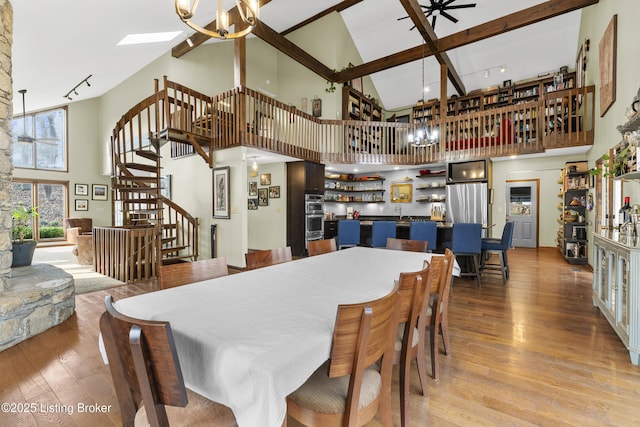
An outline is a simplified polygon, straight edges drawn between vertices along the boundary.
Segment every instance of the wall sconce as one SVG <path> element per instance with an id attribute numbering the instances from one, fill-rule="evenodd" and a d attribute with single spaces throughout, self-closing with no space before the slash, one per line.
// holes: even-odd
<path id="1" fill-rule="evenodd" d="M 256 156 L 253 156 L 248 158 L 253 160 L 250 172 L 249 171 L 249 176 L 252 177 L 257 177 L 258 173 L 258 167 L 256 159 L 257 158 Z"/>

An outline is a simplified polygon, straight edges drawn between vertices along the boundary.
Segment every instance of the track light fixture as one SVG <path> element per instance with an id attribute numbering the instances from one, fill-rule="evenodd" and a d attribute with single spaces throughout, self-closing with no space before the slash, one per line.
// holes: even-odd
<path id="1" fill-rule="evenodd" d="M 63 97 L 66 98 L 70 101 L 74 99 L 70 96 L 73 92 L 74 96 L 78 96 L 79 95 L 77 91 L 77 90 L 81 85 L 86 83 L 86 84 L 89 88 L 91 85 L 89 82 L 89 78 L 93 77 L 90 75 L 81 81 L 65 94 Z"/>

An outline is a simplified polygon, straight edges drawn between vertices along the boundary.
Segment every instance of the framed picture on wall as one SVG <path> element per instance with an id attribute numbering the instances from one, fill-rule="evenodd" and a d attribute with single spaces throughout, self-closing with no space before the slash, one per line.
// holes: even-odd
<path id="1" fill-rule="evenodd" d="M 253 182 L 249 182 L 249 196 L 252 197 L 257 197 L 257 182 L 255 181 L 251 181 Z"/>
<path id="2" fill-rule="evenodd" d="M 75 210 L 78 211 L 88 211 L 88 200 L 84 199 L 76 199 L 75 202 Z"/>
<path id="3" fill-rule="evenodd" d="M 93 184 L 92 187 L 92 200 L 108 200 L 108 187 L 107 185 L 97 184 Z"/>
<path id="4" fill-rule="evenodd" d="M 603 35 L 599 45 L 600 88 L 600 116 L 603 117 L 616 100 L 616 65 L 617 25 L 617 14 L 613 16 Z"/>
<path id="5" fill-rule="evenodd" d="M 87 196 L 89 195 L 88 190 L 88 184 L 75 184 L 75 188 L 74 191 L 75 195 L 80 196 Z"/>
<path id="6" fill-rule="evenodd" d="M 268 188 L 259 188 L 258 191 L 258 206 L 268 206 L 268 199 L 269 201 L 268 192 Z"/>
<path id="7" fill-rule="evenodd" d="M 269 198 L 280 198 L 280 186 L 270 186 L 269 189 Z"/>
<path id="8" fill-rule="evenodd" d="M 258 199 L 256 198 L 249 198 L 248 201 L 248 210 L 258 210 Z"/>
<path id="9" fill-rule="evenodd" d="M 213 218 L 230 219 L 230 195 L 229 197 L 230 185 L 229 181 L 230 167 L 225 167 L 213 168 Z"/>
<path id="10" fill-rule="evenodd" d="M 260 185 L 271 185 L 271 175 L 270 173 L 266 173 L 264 174 L 260 174 Z"/>

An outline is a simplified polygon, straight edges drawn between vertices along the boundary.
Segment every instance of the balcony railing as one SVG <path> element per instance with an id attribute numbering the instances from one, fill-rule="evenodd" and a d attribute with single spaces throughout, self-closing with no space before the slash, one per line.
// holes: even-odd
<path id="1" fill-rule="evenodd" d="M 422 164 L 462 159 L 494 157 L 542 152 L 548 149 L 593 144 L 594 86 L 547 93 L 539 101 L 517 104 L 419 123 L 327 120 L 319 119 L 248 88 L 236 88 L 213 97 L 212 112 L 204 118 L 193 118 L 202 123 L 202 129 L 212 129 L 212 149 L 243 145 L 250 146 L 308 160 L 339 163 Z M 418 140 L 414 136 L 424 129 L 428 130 L 431 139 Z"/>

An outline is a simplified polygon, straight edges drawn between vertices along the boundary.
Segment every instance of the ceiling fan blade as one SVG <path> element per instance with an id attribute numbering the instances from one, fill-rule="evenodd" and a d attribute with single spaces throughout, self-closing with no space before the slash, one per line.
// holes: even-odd
<path id="1" fill-rule="evenodd" d="M 437 15 L 433 15 L 432 18 L 431 23 L 431 27 L 434 28 L 435 28 L 435 26 Z"/>
<path id="2" fill-rule="evenodd" d="M 454 23 L 457 23 L 458 21 L 458 19 L 457 19 L 451 15 L 444 11 L 442 11 L 441 10 L 440 15 L 448 19 Z"/>
<path id="3" fill-rule="evenodd" d="M 409 16 L 403 16 L 405 17 L 397 18 L 398 21 L 409 18 Z"/>
<path id="4" fill-rule="evenodd" d="M 447 9 L 454 9 L 469 8 L 476 7 L 476 6 L 475 2 L 474 4 L 470 4 L 456 5 L 448 6 Z"/>

